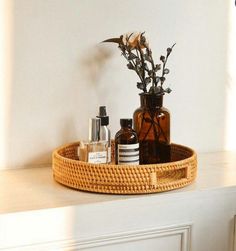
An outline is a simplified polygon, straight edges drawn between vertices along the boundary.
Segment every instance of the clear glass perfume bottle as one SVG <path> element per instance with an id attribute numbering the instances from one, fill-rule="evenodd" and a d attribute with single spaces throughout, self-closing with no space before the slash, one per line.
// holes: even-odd
<path id="1" fill-rule="evenodd" d="M 85 141 L 80 142 L 79 157 L 80 161 L 85 161 L 90 163 L 99 164 L 107 163 L 108 161 L 108 142 L 106 141 L 100 141 L 100 137 L 101 119 L 99 118 L 91 118 L 89 121 L 89 141 L 87 142 L 83 142 Z"/>

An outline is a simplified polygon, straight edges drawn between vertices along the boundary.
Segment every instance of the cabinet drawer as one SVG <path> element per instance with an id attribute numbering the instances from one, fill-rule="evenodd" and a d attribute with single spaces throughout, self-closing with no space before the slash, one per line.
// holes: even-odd
<path id="1" fill-rule="evenodd" d="M 152 251 L 160 250 L 177 251 L 190 251 L 191 229 L 191 225 L 183 225 L 181 226 L 175 226 L 158 229 L 148 229 L 140 231 L 129 232 L 125 232 L 118 234 L 114 235 L 106 236 L 88 241 L 84 241 L 80 242 L 78 246 L 78 250 L 89 251 L 101 250 L 106 251 L 121 251 L 141 251 L 145 250 Z"/>

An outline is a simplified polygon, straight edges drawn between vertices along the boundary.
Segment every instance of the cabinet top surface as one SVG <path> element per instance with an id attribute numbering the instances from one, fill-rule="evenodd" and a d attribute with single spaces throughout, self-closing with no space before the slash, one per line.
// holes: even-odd
<path id="1" fill-rule="evenodd" d="M 52 208 L 76 205 L 87 205 L 97 203 L 106 203 L 123 200 L 143 199 L 141 200 L 149 199 L 162 200 L 165 198 L 175 198 L 199 192 L 207 192 L 231 188 L 236 190 L 236 152 L 215 152 L 211 153 L 204 153 L 198 154 L 198 173 L 196 181 L 192 184 L 186 187 L 168 192 L 146 195 L 116 195 L 98 194 L 86 192 L 82 192 L 68 188 L 59 184 L 53 180 L 51 166 L 6 170 L 0 171 L 0 213 L 6 213 L 33 210 Z"/>

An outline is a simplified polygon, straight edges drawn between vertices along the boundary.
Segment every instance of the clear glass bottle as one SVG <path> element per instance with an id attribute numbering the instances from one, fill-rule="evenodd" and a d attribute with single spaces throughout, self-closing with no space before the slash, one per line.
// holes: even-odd
<path id="1" fill-rule="evenodd" d="M 138 165 L 139 163 L 139 147 L 138 138 L 136 133 L 132 128 L 132 119 L 120 119 L 120 121 L 121 129 L 116 133 L 115 138 L 115 160 L 116 164 L 123 165 Z"/>
<path id="2" fill-rule="evenodd" d="M 89 120 L 89 142 L 80 142 L 79 158 L 81 161 L 85 161 L 90 163 L 99 164 L 103 164 L 108 162 L 108 157 L 107 153 L 108 149 L 108 142 L 104 141 L 100 141 L 100 137 L 101 119 L 99 118 L 93 118 Z"/>
<path id="3" fill-rule="evenodd" d="M 109 122 L 109 116 L 107 116 L 106 110 L 106 106 L 100 106 L 99 109 L 99 115 L 97 117 L 101 119 L 100 137 L 100 141 L 106 141 L 108 144 L 108 161 L 106 162 L 110 163 L 111 161 L 111 142 L 110 129 L 108 128 Z"/>

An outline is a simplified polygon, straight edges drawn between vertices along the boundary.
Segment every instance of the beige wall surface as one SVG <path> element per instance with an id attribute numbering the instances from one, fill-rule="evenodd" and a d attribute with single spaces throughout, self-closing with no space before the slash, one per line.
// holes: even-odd
<path id="1" fill-rule="evenodd" d="M 132 117 L 133 112 L 139 105 L 139 92 L 136 87 L 137 76 L 126 68 L 126 62 L 115 45 L 98 43 L 104 39 L 117 36 L 129 31 L 145 31 L 154 55 L 157 60 L 167 47 L 177 43 L 169 61 L 170 72 L 167 81 L 173 92 L 165 96 L 164 105 L 170 109 L 172 116 L 171 134 L 173 142 L 187 145 L 199 151 L 214 151 L 234 148 L 235 144 L 227 144 L 227 137 L 232 138 L 228 128 L 233 122 L 229 122 L 235 110 L 229 112 L 227 106 L 235 104 L 235 77 L 231 74 L 234 55 L 230 46 L 235 33 L 232 36 L 232 12 L 235 17 L 236 10 L 232 11 L 232 1 L 216 0 L 148 0 L 144 1 L 130 0 L 98 0 L 69 0 L 13 0 L 9 1 L 5 0 L 1 9 L 1 28 L 4 34 L 0 49 L 2 54 L 0 67 L 1 98 L 0 145 L 1 149 L 0 168 L 15 168 L 50 163 L 52 150 L 61 144 L 88 138 L 88 118 L 96 116 L 99 105 L 106 105 L 110 118 L 110 127 L 113 136 L 119 128 L 119 118 L 124 117 Z"/>

